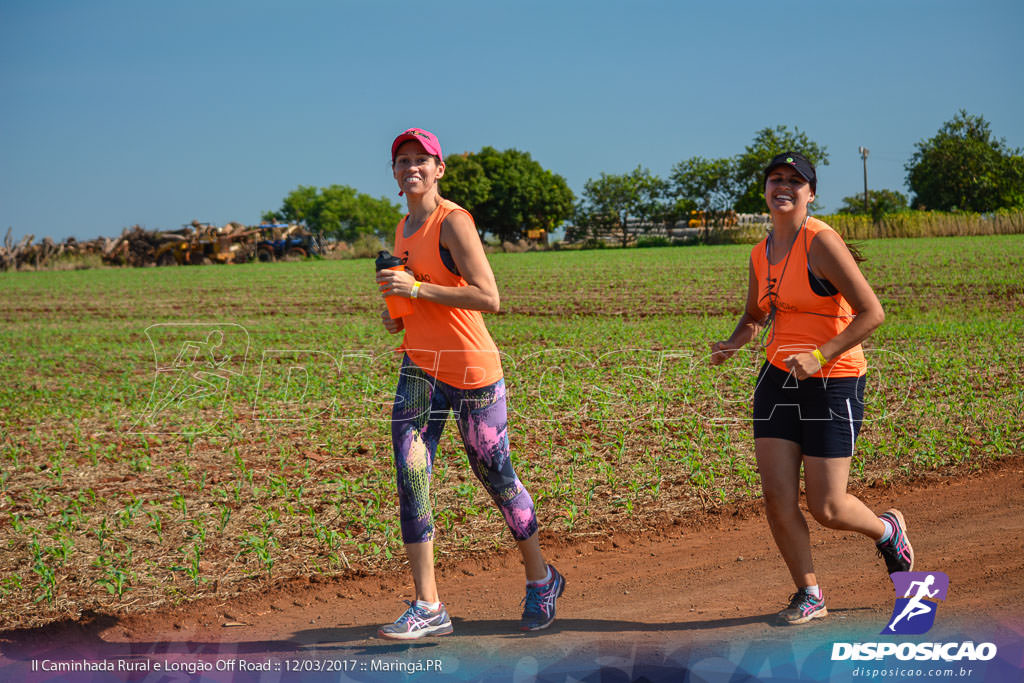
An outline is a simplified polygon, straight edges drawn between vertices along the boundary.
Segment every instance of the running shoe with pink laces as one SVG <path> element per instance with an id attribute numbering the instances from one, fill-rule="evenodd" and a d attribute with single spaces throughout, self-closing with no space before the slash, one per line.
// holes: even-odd
<path id="1" fill-rule="evenodd" d="M 547 565 L 551 573 L 551 579 L 543 585 L 532 585 L 528 583 L 526 589 L 526 595 L 521 603 L 525 605 L 519 630 L 526 631 L 542 630 L 546 628 L 555 620 L 556 610 L 556 599 L 562 595 L 565 585 L 565 578 L 551 565 Z"/>
<path id="2" fill-rule="evenodd" d="M 779 620 L 784 623 L 792 625 L 802 624 L 816 618 L 822 618 L 828 615 L 823 596 L 815 597 L 804 588 L 801 588 L 791 596 L 789 604 L 787 608 L 778 613 Z"/>
<path id="3" fill-rule="evenodd" d="M 892 525 L 894 530 L 889 539 L 876 545 L 878 555 L 884 559 L 889 575 L 897 572 L 912 571 L 914 564 L 914 552 L 906 532 L 906 524 L 902 513 L 896 509 L 890 509 L 878 517 L 887 521 Z"/>

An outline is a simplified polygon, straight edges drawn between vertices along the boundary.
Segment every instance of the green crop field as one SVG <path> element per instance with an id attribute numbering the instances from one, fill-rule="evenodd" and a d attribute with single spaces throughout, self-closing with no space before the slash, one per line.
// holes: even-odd
<path id="1" fill-rule="evenodd" d="M 397 367 L 396 342 L 381 326 L 370 260 L 0 274 L 0 628 L 33 625 L 93 609 L 119 613 L 215 594 L 226 596 L 292 576 L 386 570 L 402 562 L 388 420 Z M 650 529 L 759 495 L 749 422 L 749 400 L 760 358 L 753 347 L 721 368 L 707 367 L 708 343 L 730 333 L 744 303 L 749 245 L 491 255 L 504 309 L 486 320 L 505 358 L 512 444 L 518 471 L 537 503 L 542 529 L 569 540 Z M 887 311 L 887 320 L 866 346 L 871 366 L 866 421 L 852 469 L 854 485 L 958 473 L 1024 450 L 1024 236 L 873 240 L 864 244 L 864 270 Z M 437 456 L 433 489 L 440 561 L 512 545 L 502 520 L 473 478 L 451 425 Z"/>

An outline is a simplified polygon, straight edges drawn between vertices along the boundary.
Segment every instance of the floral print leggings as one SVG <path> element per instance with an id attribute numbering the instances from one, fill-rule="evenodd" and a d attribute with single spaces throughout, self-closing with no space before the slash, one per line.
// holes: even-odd
<path id="1" fill-rule="evenodd" d="M 453 411 L 472 470 L 501 511 L 512 534 L 517 541 L 525 540 L 536 532 L 537 524 L 533 501 L 514 471 L 509 452 L 505 385 L 503 379 L 483 388 L 458 389 L 431 376 L 410 361 L 407 355 L 402 362 L 392 415 L 392 435 L 400 508 L 400 519 L 403 541 L 408 544 L 432 540 L 434 531 L 429 485 L 435 455 L 449 412 Z"/>

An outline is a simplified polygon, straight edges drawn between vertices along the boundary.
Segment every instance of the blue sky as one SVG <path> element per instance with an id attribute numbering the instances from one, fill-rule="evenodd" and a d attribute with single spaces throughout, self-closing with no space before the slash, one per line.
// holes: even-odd
<path id="1" fill-rule="evenodd" d="M 446 153 L 478 150 L 485 145 L 529 151 L 542 165 L 564 176 L 577 195 L 591 176 L 632 171 L 639 163 L 666 177 L 675 163 L 691 156 L 722 157 L 740 153 L 759 129 L 780 124 L 799 128 L 828 149 L 831 164 L 819 169 L 819 203 L 829 211 L 863 187 L 859 145 L 869 147 L 869 185 L 904 190 L 905 165 L 917 141 L 931 136 L 961 108 L 984 116 L 1012 147 L 1024 147 L 1024 2 L 885 1 L 805 3 L 596 1 L 394 2 L 216 0 L 164 2 L 61 0 L 0 0 L 0 232 L 80 239 L 116 235 L 128 225 L 172 230 L 191 220 L 254 223 L 298 185 L 346 184 L 374 196 L 399 197 L 389 171 L 389 142 L 405 127 L 420 126 L 437 132 Z"/>

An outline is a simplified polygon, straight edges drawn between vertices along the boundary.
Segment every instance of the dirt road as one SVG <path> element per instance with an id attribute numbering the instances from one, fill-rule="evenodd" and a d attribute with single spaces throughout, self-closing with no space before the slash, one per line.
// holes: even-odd
<path id="1" fill-rule="evenodd" d="M 831 662 L 832 643 L 876 641 L 892 610 L 895 591 L 870 542 L 853 534 L 832 532 L 810 521 L 816 566 L 831 616 L 804 627 L 778 626 L 773 618 L 793 588 L 758 507 L 716 515 L 704 527 L 668 526 L 658 535 L 560 546 L 548 539 L 548 554 L 569 582 L 554 626 L 536 635 L 515 632 L 522 590 L 521 567 L 513 554 L 443 567 L 438 584 L 454 620 L 455 634 L 406 644 L 377 639 L 374 627 L 394 619 L 403 609 L 409 581 L 406 576 L 298 583 L 225 603 L 205 603 L 118 620 L 99 614 L 79 623 L 0 634 L 0 680 L 63 680 L 68 674 L 31 670 L 44 662 L 100 661 L 114 672 L 71 672 L 85 680 L 182 680 L 193 670 L 209 680 L 527 680 L 680 680 L 687 674 L 694 680 L 852 680 L 864 676 L 853 669 L 864 662 Z M 977 664 L 972 680 L 1019 680 L 1024 672 L 1024 459 L 1016 458 L 978 475 L 932 479 L 914 486 L 864 490 L 861 497 L 879 512 L 894 503 L 904 511 L 917 557 L 916 571 L 944 571 L 949 577 L 949 595 L 938 607 L 935 627 L 925 636 L 903 637 L 915 641 L 993 641 L 1000 649 L 994 660 Z"/>

